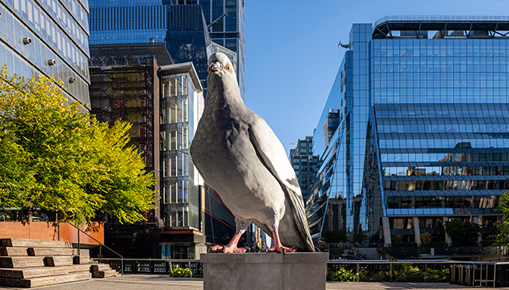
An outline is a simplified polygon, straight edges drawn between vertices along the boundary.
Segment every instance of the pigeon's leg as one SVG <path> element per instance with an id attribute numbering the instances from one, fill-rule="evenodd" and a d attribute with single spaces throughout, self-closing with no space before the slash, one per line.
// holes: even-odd
<path id="1" fill-rule="evenodd" d="M 213 252 L 234 253 L 245 253 L 246 249 L 242 248 L 238 248 L 237 245 L 243 233 L 244 233 L 251 222 L 251 221 L 244 220 L 242 219 L 237 218 L 235 219 L 236 223 L 236 232 L 230 241 L 226 246 L 215 245 L 211 247 L 211 251 Z"/>
<path id="2" fill-rule="evenodd" d="M 295 248 L 291 248 L 283 246 L 280 240 L 278 232 L 278 228 L 276 226 L 275 230 L 272 231 L 274 243 L 274 247 L 269 249 L 268 252 L 277 252 L 281 253 L 286 252 L 294 252 L 296 251 Z"/>

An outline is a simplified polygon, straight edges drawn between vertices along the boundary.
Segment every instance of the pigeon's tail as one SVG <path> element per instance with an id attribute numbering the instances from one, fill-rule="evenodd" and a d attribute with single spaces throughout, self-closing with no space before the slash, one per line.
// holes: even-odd
<path id="1" fill-rule="evenodd" d="M 279 232 L 282 244 L 284 245 L 296 247 L 297 251 L 306 252 L 314 252 L 315 248 L 310 234 L 304 206 L 302 198 L 297 194 L 293 192 L 287 192 L 293 190 L 287 187 L 286 187 L 285 193 L 286 197 L 285 202 L 285 213 L 280 223 Z"/>

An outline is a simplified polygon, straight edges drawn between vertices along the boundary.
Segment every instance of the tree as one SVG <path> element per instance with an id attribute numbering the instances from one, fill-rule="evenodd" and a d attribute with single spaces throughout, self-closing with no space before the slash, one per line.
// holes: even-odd
<path id="1" fill-rule="evenodd" d="M 503 214 L 503 220 L 501 224 L 500 225 L 500 233 L 496 236 L 496 240 L 498 244 L 505 246 L 509 246 L 509 192 L 505 192 L 500 198 L 499 200 L 499 204 L 497 210 L 502 212 Z"/>
<path id="2" fill-rule="evenodd" d="M 116 122 L 111 128 L 105 123 L 100 123 L 77 102 L 69 103 L 58 86 L 54 85 L 54 80 L 40 75 L 38 82 L 33 78 L 27 81 L 17 77 L 9 78 L 4 65 L 0 74 L 0 161 L 2 165 L 0 169 L 0 208 L 16 207 L 30 212 L 36 210 L 58 213 L 61 220 L 67 220 L 81 223 L 91 221 L 97 214 L 112 213 L 122 222 L 136 222 L 144 219 L 142 213 L 154 208 L 155 194 L 150 188 L 156 183 L 153 174 L 145 172 L 143 160 L 134 147 L 126 147 L 129 140 L 127 133 L 130 127 L 129 123 Z"/>
<path id="3" fill-rule="evenodd" d="M 450 235 L 453 242 L 460 245 L 464 245 L 473 244 L 476 240 L 480 229 L 479 225 L 474 223 L 466 222 L 460 219 L 455 218 L 450 220 L 445 223 L 445 232 Z"/>

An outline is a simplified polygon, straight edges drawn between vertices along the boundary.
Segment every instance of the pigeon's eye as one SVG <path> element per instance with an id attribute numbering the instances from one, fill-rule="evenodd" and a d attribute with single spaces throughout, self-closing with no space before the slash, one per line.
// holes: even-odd
<path id="1" fill-rule="evenodd" d="M 211 70 L 209 65 L 207 68 L 207 70 L 210 74 L 210 70 Z"/>
<path id="2" fill-rule="evenodd" d="M 225 67 L 227 71 L 231 72 L 231 66 L 228 64 L 227 63 Z"/>

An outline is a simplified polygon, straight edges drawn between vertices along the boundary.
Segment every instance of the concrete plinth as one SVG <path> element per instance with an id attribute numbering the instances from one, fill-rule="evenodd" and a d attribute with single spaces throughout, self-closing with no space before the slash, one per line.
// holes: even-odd
<path id="1" fill-rule="evenodd" d="M 285 254 L 273 253 L 257 253 L 235 254 L 210 253 L 201 255 L 201 259 L 204 269 L 204 290 L 211 290 L 224 289 L 228 290 L 261 289 L 281 290 L 310 289 L 317 290 L 326 289 L 326 263 L 329 258 L 328 253 L 289 253 Z"/>

